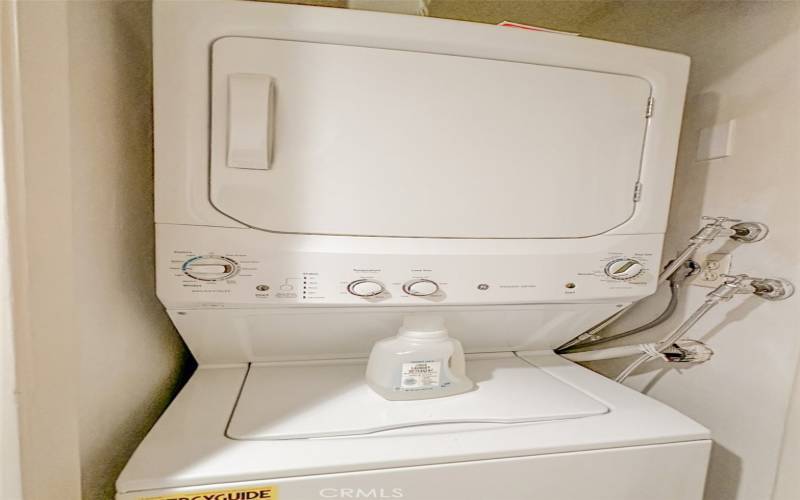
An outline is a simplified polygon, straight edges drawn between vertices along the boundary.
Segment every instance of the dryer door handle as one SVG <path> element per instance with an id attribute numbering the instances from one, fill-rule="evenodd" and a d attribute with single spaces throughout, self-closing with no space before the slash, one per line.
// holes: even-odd
<path id="1" fill-rule="evenodd" d="M 273 77 L 261 74 L 237 73 L 229 75 L 228 80 L 227 167 L 266 170 L 270 168 L 272 157 L 274 130 L 274 110 L 275 106 Z"/>

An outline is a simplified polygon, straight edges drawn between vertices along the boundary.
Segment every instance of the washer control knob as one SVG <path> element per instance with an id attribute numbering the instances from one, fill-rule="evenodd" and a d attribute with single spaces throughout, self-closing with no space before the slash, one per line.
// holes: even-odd
<path id="1" fill-rule="evenodd" d="M 379 295 L 385 291 L 384 287 L 379 281 L 368 279 L 361 279 L 349 283 L 347 287 L 348 292 L 359 297 L 371 297 Z"/>
<path id="2" fill-rule="evenodd" d="M 643 265 L 637 260 L 629 258 L 619 258 L 608 263 L 605 268 L 605 274 L 613 279 L 622 280 L 632 279 L 640 274 L 643 270 Z"/>
<path id="3" fill-rule="evenodd" d="M 233 260 L 226 257 L 210 255 L 205 255 L 191 258 L 183 263 L 182 268 L 183 273 L 192 278 L 203 281 L 218 281 L 231 278 L 237 274 L 239 270 L 238 264 Z"/>
<path id="4" fill-rule="evenodd" d="M 405 283 L 402 287 L 403 291 L 408 294 L 414 296 L 427 296 L 432 295 L 439 291 L 439 287 L 436 282 L 426 279 L 415 279 Z"/>

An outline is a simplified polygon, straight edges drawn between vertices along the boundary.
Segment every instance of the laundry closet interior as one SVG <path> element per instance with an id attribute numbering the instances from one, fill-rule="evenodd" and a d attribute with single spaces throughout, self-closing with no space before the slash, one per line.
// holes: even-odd
<path id="1" fill-rule="evenodd" d="M 252 0 L 72 1 L 0 3 L 3 159 L 2 236 L 2 443 L 2 500 L 61 498 L 87 500 L 402 498 L 409 500 L 591 500 L 789 500 L 800 497 L 800 315 L 794 288 L 800 277 L 800 3 L 794 1 Z"/>

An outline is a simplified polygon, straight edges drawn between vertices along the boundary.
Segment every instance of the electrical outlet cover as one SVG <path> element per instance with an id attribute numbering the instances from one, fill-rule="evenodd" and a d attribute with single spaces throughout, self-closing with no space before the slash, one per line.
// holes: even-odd
<path id="1" fill-rule="evenodd" d="M 701 266 L 700 271 L 690 279 L 690 284 L 710 288 L 716 288 L 725 282 L 723 275 L 730 274 L 731 264 L 731 253 L 711 253 L 709 254 L 696 254 L 692 259 Z"/>
<path id="2" fill-rule="evenodd" d="M 697 151 L 696 156 L 696 161 L 707 161 L 726 157 L 732 155 L 733 137 L 736 122 L 732 120 L 725 123 L 718 124 L 714 126 L 702 129 L 699 134 Z"/>

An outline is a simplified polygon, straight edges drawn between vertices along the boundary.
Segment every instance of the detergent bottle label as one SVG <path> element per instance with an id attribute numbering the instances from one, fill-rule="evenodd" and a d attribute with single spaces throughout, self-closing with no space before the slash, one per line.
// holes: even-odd
<path id="1" fill-rule="evenodd" d="M 396 389 L 404 391 L 411 391 L 426 390 L 444 387 L 450 385 L 442 371 L 442 361 L 422 360 L 424 361 L 414 361 L 406 363 L 402 363 L 399 384 Z"/>

